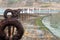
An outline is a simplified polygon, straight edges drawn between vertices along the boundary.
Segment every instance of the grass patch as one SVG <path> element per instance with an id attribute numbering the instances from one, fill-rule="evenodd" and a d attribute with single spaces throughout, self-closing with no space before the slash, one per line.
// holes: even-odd
<path id="1" fill-rule="evenodd" d="M 42 19 L 45 17 L 40 17 L 36 19 L 36 24 L 41 27 L 38 29 L 43 30 L 50 32 L 54 37 L 55 35 L 46 27 L 45 26 L 42 22 Z"/>
<path id="2" fill-rule="evenodd" d="M 36 20 L 36 25 L 40 26 L 40 28 L 38 29 L 43 30 L 49 30 L 47 27 L 46 28 L 42 22 L 42 19 L 45 17 L 38 17 Z"/>

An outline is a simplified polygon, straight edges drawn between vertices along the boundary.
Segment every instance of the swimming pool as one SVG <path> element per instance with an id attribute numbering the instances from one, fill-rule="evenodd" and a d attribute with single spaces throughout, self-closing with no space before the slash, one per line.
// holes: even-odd
<path id="1" fill-rule="evenodd" d="M 59 15 L 56 14 L 52 16 L 50 16 L 44 17 L 42 21 L 42 22 L 45 26 L 46 27 L 47 27 L 52 34 L 57 37 L 60 38 L 60 15 L 58 14 Z"/>
<path id="2" fill-rule="evenodd" d="M 5 10 L 5 9 L 0 8 L 0 15 L 4 15 L 3 14 Z"/>
<path id="3" fill-rule="evenodd" d="M 36 10 L 32 11 L 34 10 L 30 11 L 31 14 L 31 12 L 36 13 L 59 13 L 60 11 L 60 10 L 55 10 L 51 9 L 47 10 L 48 9 L 45 9 L 41 10 Z M 6 9 L 0 8 L 0 15 L 4 15 L 3 14 L 5 10 Z M 23 11 L 25 14 L 24 10 Z M 26 13 L 28 13 L 27 11 Z"/>

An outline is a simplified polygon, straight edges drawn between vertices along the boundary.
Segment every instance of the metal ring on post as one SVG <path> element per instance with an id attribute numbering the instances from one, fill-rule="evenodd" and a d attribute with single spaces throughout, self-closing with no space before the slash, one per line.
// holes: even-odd
<path id="1" fill-rule="evenodd" d="M 11 12 L 12 16 L 11 14 L 11 18 L 17 18 L 17 20 L 20 15 L 20 11 L 22 11 L 22 9 L 13 10 L 9 9 L 6 9 L 4 13 L 4 18 L 8 18 L 7 13 L 10 12 Z"/>
<path id="2" fill-rule="evenodd" d="M 12 18 L 11 19 L 5 19 L 5 20 L 1 21 L 1 24 L 0 24 L 0 31 L 2 31 L 0 32 L 0 35 L 4 35 L 4 36 L 0 36 L 0 37 L 4 37 L 6 40 L 10 39 L 6 36 L 6 34 L 5 34 L 4 30 L 8 26 L 9 27 L 9 26 L 13 26 L 17 28 L 17 34 L 13 35 L 12 40 L 18 40 L 21 39 L 24 33 L 24 30 L 22 24 L 20 22 L 15 19 Z M 8 38 L 6 39 L 6 37 Z M 2 32 L 2 34 L 1 33 Z M 4 34 L 5 34 L 5 35 Z"/>
<path id="3" fill-rule="evenodd" d="M 11 18 L 13 15 L 13 11 L 10 9 L 6 9 L 4 13 L 4 18 L 8 18 L 7 13 L 10 12 L 11 12 L 12 16 L 11 14 Z"/>
<path id="4" fill-rule="evenodd" d="M 22 9 L 16 9 L 18 10 L 13 10 L 13 18 L 17 18 L 17 20 L 20 16 L 20 11 L 21 13 Z"/>

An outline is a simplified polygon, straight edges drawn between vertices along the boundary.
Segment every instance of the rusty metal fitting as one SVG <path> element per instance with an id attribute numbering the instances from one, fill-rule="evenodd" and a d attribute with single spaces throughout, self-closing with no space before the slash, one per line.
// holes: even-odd
<path id="1" fill-rule="evenodd" d="M 7 12 L 11 12 L 11 14 L 12 14 L 10 18 L 17 18 L 17 20 L 20 16 L 20 11 L 22 11 L 22 9 L 13 10 L 9 9 L 6 9 L 4 13 L 4 18 L 8 18 L 7 14 L 9 13 Z"/>
<path id="2" fill-rule="evenodd" d="M 17 33 L 16 34 L 12 36 L 11 40 L 17 40 L 21 39 L 24 33 L 24 29 L 21 23 L 21 22 L 18 21 L 17 18 L 18 20 L 18 15 L 20 15 L 20 11 L 22 10 L 18 9 L 16 10 L 6 9 L 4 13 L 4 17 L 5 19 L 0 22 L 0 40 L 10 40 L 10 39 L 7 35 L 4 30 L 5 30 L 6 27 L 10 28 L 12 26 L 16 28 L 17 29 Z M 8 18 L 7 14 L 8 12 L 12 12 L 10 13 L 12 14 L 10 18 Z M 10 30 L 9 28 L 8 30 Z M 9 32 L 9 34 L 10 34 L 10 33 Z"/>
<path id="3" fill-rule="evenodd" d="M 6 9 L 4 12 L 4 18 L 8 18 L 7 14 L 10 12 L 11 12 L 12 16 L 11 14 L 11 18 L 13 15 L 13 11 L 10 9 Z"/>
<path id="4" fill-rule="evenodd" d="M 21 39 L 24 33 L 24 30 L 22 24 L 17 20 L 13 18 L 8 18 L 10 19 L 6 19 L 0 22 L 1 26 L 0 24 L 0 32 L 1 30 L 0 34 L 0 36 L 1 34 L 0 39 L 1 37 L 5 39 L 6 40 L 10 38 L 5 35 L 7 35 L 4 31 L 6 27 L 13 26 L 17 28 L 17 34 L 13 35 L 12 40 L 16 40 L 17 38 L 17 40 Z M 2 36 L 2 35 L 3 35 L 4 36 Z"/>

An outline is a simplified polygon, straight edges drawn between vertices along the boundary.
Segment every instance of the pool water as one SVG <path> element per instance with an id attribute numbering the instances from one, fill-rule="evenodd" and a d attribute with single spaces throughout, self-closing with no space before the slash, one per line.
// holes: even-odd
<path id="1" fill-rule="evenodd" d="M 59 13 L 60 11 L 60 10 L 54 10 L 50 9 L 52 10 L 42 9 L 44 10 L 33 10 L 35 11 L 32 10 L 33 13 Z M 4 15 L 3 14 L 5 10 L 6 9 L 0 8 L 0 15 Z M 28 13 L 28 12 L 27 11 L 27 13 Z"/>
<path id="2" fill-rule="evenodd" d="M 54 15 L 55 16 L 50 16 L 43 18 L 42 22 L 45 26 L 46 27 L 50 30 L 51 33 L 55 35 L 55 36 L 60 38 L 60 20 L 59 22 L 60 18 L 59 16 L 60 16 L 60 15 Z M 58 16 L 58 17 L 57 18 L 57 16 Z M 50 17 L 51 17 L 51 18 L 50 19 Z"/>
<path id="3" fill-rule="evenodd" d="M 1 9 L 0 7 L 0 15 L 4 15 L 3 14 L 5 10 L 6 9 Z"/>

